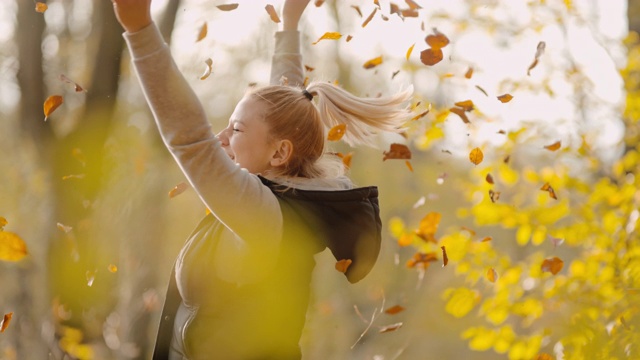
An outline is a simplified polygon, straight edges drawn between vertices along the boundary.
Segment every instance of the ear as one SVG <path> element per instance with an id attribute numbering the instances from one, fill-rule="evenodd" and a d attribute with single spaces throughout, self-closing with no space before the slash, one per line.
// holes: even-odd
<path id="1" fill-rule="evenodd" d="M 276 167 L 282 166 L 286 164 L 290 159 L 292 155 L 293 151 L 293 145 L 290 140 L 284 139 L 285 140 L 280 140 L 276 142 L 276 146 L 275 151 L 270 161 L 271 166 Z"/>

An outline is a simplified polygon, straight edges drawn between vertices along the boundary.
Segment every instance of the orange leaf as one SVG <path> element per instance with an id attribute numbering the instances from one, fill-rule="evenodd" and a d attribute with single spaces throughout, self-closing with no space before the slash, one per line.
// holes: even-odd
<path id="1" fill-rule="evenodd" d="M 538 61 L 540 57 L 544 52 L 546 45 L 545 41 L 540 41 L 537 46 L 537 48 L 534 60 L 527 70 L 527 75 L 530 75 L 530 71 L 538 64 Z"/>
<path id="2" fill-rule="evenodd" d="M 390 332 L 394 331 L 400 328 L 403 324 L 404 323 L 401 322 L 397 323 L 385 326 L 381 328 L 380 327 L 379 333 L 383 333 Z"/>
<path id="3" fill-rule="evenodd" d="M 35 7 L 35 11 L 40 13 L 44 13 L 48 8 L 48 6 L 44 3 L 40 2 L 36 2 Z"/>
<path id="4" fill-rule="evenodd" d="M 319 7 L 326 1 L 324 0 L 316 0 L 315 2 L 315 6 L 318 7 Z"/>
<path id="5" fill-rule="evenodd" d="M 362 24 L 361 26 L 364 28 L 372 19 L 376 13 L 378 9 L 379 8 L 374 8 L 374 9 L 371 13 L 365 20 Z"/>
<path id="6" fill-rule="evenodd" d="M 559 149 L 560 149 L 561 145 L 561 141 L 557 141 L 554 143 L 543 147 L 546 149 L 551 151 L 555 151 Z"/>
<path id="7" fill-rule="evenodd" d="M 383 57 L 381 56 L 374 58 L 364 63 L 363 67 L 366 69 L 370 69 L 375 67 L 379 65 L 383 62 Z"/>
<path id="8" fill-rule="evenodd" d="M 208 66 L 205 69 L 204 73 L 200 76 L 200 80 L 204 80 L 209 77 L 212 71 L 212 61 L 209 57 L 205 60 L 205 64 Z"/>
<path id="9" fill-rule="evenodd" d="M 550 272 L 554 275 L 555 275 L 562 270 L 563 266 L 563 262 L 560 258 L 556 257 L 552 257 L 554 258 L 546 259 L 544 260 L 541 266 L 541 271 L 546 272 Z"/>
<path id="10" fill-rule="evenodd" d="M 188 187 L 186 183 L 182 182 L 178 184 L 169 192 L 169 198 L 173 198 L 179 195 L 185 191 Z"/>
<path id="11" fill-rule="evenodd" d="M 265 9 L 269 15 L 272 21 L 276 23 L 280 23 L 281 22 L 279 17 L 273 5 L 269 4 L 265 6 Z"/>
<path id="12" fill-rule="evenodd" d="M 498 277 L 497 273 L 494 268 L 489 268 L 486 275 L 487 279 L 494 284 Z"/>
<path id="13" fill-rule="evenodd" d="M 434 65 L 440 62 L 443 58 L 443 54 L 441 49 L 439 48 L 428 48 L 430 49 L 423 50 L 421 53 L 420 58 L 423 64 L 430 66 Z"/>
<path id="14" fill-rule="evenodd" d="M 352 5 L 350 6 L 355 9 L 360 17 L 363 17 L 363 15 L 359 7 L 360 6 Z"/>
<path id="15" fill-rule="evenodd" d="M 405 163 L 408 168 L 411 172 L 413 172 L 413 168 L 409 160 L 406 160 Z"/>
<path id="16" fill-rule="evenodd" d="M 471 78 L 473 74 L 474 69 L 471 67 L 470 66 L 464 76 L 466 77 L 464 78 L 470 79 L 471 79 Z"/>
<path id="17" fill-rule="evenodd" d="M 108 266 L 108 270 L 112 273 L 116 273 L 118 270 L 117 266 L 113 264 L 111 264 Z"/>
<path id="18" fill-rule="evenodd" d="M 506 103 L 512 100 L 513 96 L 509 94 L 502 94 L 504 95 L 497 96 L 497 99 L 503 103 Z"/>
<path id="19" fill-rule="evenodd" d="M 225 11 L 230 11 L 236 9 L 238 6 L 237 2 L 232 4 L 224 4 L 215 6 L 220 10 Z"/>
<path id="20" fill-rule="evenodd" d="M 460 107 L 465 111 L 471 111 L 474 109 L 474 105 L 472 101 L 470 100 L 465 100 L 463 101 L 462 101 L 454 103 L 454 105 Z"/>
<path id="21" fill-rule="evenodd" d="M 343 164 L 346 168 L 350 168 L 353 154 L 353 152 L 351 152 L 347 154 L 337 153 L 337 157 L 338 155 L 342 160 Z"/>
<path id="22" fill-rule="evenodd" d="M 432 34 L 428 35 L 425 39 L 426 43 L 434 49 L 440 49 L 448 45 L 449 43 L 449 39 L 442 33 L 434 29 L 434 34 Z"/>
<path id="23" fill-rule="evenodd" d="M 491 236 L 487 236 L 485 237 L 480 241 L 483 242 L 487 242 L 492 240 L 492 237 Z"/>
<path id="24" fill-rule="evenodd" d="M 441 214 L 437 212 L 430 212 L 420 221 L 419 228 L 415 232 L 419 237 L 426 241 L 436 243 L 435 234 L 437 231 L 441 218 Z"/>
<path id="25" fill-rule="evenodd" d="M 418 17 L 419 15 L 418 11 L 414 9 L 402 9 L 401 12 L 402 17 Z"/>
<path id="26" fill-rule="evenodd" d="M 312 43 L 313 46 L 322 40 L 336 40 L 340 39 L 342 35 L 338 32 L 327 32 L 321 36 L 318 40 Z"/>
<path id="27" fill-rule="evenodd" d="M 491 174 L 489 173 L 488 173 L 485 178 L 486 182 L 490 184 L 494 184 L 494 180 Z"/>
<path id="28" fill-rule="evenodd" d="M 346 273 L 347 270 L 352 263 L 352 260 L 350 259 L 343 259 L 336 262 L 335 267 L 336 270 L 342 273 Z"/>
<path id="29" fill-rule="evenodd" d="M 411 159 L 411 152 L 407 146 L 402 144 L 394 143 L 390 145 L 390 150 L 383 152 L 384 158 L 383 156 L 383 161 L 390 159 Z"/>
<path id="30" fill-rule="evenodd" d="M 304 65 L 305 71 L 310 72 L 314 71 L 316 69 L 313 67 L 311 67 L 307 65 Z"/>
<path id="31" fill-rule="evenodd" d="M 401 11 L 398 5 L 391 2 L 390 5 L 390 15 L 397 14 L 400 16 L 401 16 Z"/>
<path id="32" fill-rule="evenodd" d="M 547 181 L 540 189 L 540 190 L 548 192 L 550 197 L 557 200 L 557 197 L 554 190 Z"/>
<path id="33" fill-rule="evenodd" d="M 0 323 L 0 333 L 4 332 L 8 327 L 10 323 L 12 318 L 13 312 L 8 312 L 10 313 L 4 314 L 2 323 Z"/>
<path id="34" fill-rule="evenodd" d="M 59 77 L 60 80 L 68 83 L 73 85 L 75 89 L 76 92 L 87 92 L 85 89 L 75 82 L 73 81 L 63 74 L 60 74 Z"/>
<path id="35" fill-rule="evenodd" d="M 411 245 L 413 242 L 413 235 L 411 234 L 402 234 L 398 239 L 398 245 L 402 247 L 405 247 Z"/>
<path id="36" fill-rule="evenodd" d="M 484 155 L 481 149 L 476 147 L 470 152 L 469 157 L 470 161 L 474 164 L 476 165 L 480 164 L 483 160 Z"/>
<path id="37" fill-rule="evenodd" d="M 337 141 L 341 139 L 344 135 L 346 131 L 346 124 L 338 124 L 329 130 L 327 139 L 330 141 Z"/>
<path id="38" fill-rule="evenodd" d="M 541 353 L 537 355 L 533 360 L 554 360 L 554 358 L 553 356 L 546 353 Z"/>
<path id="39" fill-rule="evenodd" d="M 384 311 L 386 314 L 393 315 L 397 314 L 405 310 L 405 308 L 399 305 L 396 305 L 389 308 L 388 308 Z"/>
<path id="40" fill-rule="evenodd" d="M 346 42 L 348 42 L 354 37 L 352 35 L 348 35 L 346 38 Z"/>
<path id="41" fill-rule="evenodd" d="M 63 97 L 58 95 L 52 95 L 48 97 L 44 103 L 44 113 L 45 117 L 44 121 L 47 121 L 48 117 L 64 102 Z"/>
<path id="42" fill-rule="evenodd" d="M 0 231 L 2 231 L 4 227 L 5 226 L 9 223 L 8 222 L 4 217 L 0 217 Z"/>
<path id="43" fill-rule="evenodd" d="M 406 53 L 406 60 L 408 61 L 413 50 L 415 45 L 415 43 L 409 47 Z"/>
<path id="44" fill-rule="evenodd" d="M 201 27 L 199 31 L 199 33 L 197 37 L 196 42 L 198 42 L 205 38 L 207 35 L 208 29 L 206 21 Z"/>
<path id="45" fill-rule="evenodd" d="M 405 0 L 405 1 L 411 10 L 423 9 L 422 8 L 421 6 L 420 6 L 412 0 Z"/>
<path id="46" fill-rule="evenodd" d="M 457 115 L 461 118 L 464 123 L 469 124 L 470 122 L 468 118 L 465 113 L 464 109 L 456 107 L 453 107 L 449 109 L 450 111 L 451 112 Z"/>
<path id="47" fill-rule="evenodd" d="M 0 260 L 13 262 L 17 262 L 26 256 L 28 254 L 25 242 L 16 234 L 11 232 L 4 231 L 0 231 Z"/>
<path id="48" fill-rule="evenodd" d="M 419 265 L 424 268 L 428 267 L 430 262 L 434 262 L 438 260 L 435 252 L 425 253 L 417 252 L 413 255 L 412 259 L 408 260 L 406 266 L 409 268 L 413 268 Z"/>
<path id="49" fill-rule="evenodd" d="M 447 265 L 448 263 L 448 257 L 447 255 L 445 246 L 441 246 L 443 258 L 443 267 Z"/>

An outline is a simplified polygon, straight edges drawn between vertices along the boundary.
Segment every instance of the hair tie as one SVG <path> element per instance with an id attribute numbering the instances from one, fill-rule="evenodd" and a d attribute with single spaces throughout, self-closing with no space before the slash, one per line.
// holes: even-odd
<path id="1" fill-rule="evenodd" d="M 305 89 L 303 89 L 302 92 L 305 96 L 307 98 L 311 101 L 313 100 L 313 95 Z"/>

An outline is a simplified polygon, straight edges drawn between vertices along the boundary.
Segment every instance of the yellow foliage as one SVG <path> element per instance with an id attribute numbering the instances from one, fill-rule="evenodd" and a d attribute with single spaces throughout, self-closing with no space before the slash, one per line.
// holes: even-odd
<path id="1" fill-rule="evenodd" d="M 4 231 L 0 231 L 0 260 L 15 262 L 20 260 L 27 255 L 27 250 L 25 242 L 17 234 L 10 232 Z"/>
<path id="2" fill-rule="evenodd" d="M 449 289 L 444 292 L 443 296 L 447 301 L 445 308 L 446 312 L 457 318 L 465 317 L 476 305 L 480 298 L 479 294 L 475 291 L 464 287 L 454 289 Z"/>
<path id="3" fill-rule="evenodd" d="M 524 224 L 519 227 L 516 233 L 516 241 L 519 245 L 523 246 L 527 244 L 529 241 L 531 237 L 532 231 L 532 226 L 528 224 Z"/>
<path id="4" fill-rule="evenodd" d="M 403 234 L 405 230 L 405 226 L 404 222 L 401 218 L 397 217 L 393 217 L 389 220 L 388 225 L 388 227 L 390 232 L 394 238 L 399 238 Z"/>

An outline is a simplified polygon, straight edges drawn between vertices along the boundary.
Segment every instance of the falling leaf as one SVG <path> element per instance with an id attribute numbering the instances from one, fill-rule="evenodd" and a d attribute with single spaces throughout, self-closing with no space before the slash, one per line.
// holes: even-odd
<path id="1" fill-rule="evenodd" d="M 381 56 L 371 59 L 364 63 L 363 67 L 366 69 L 370 69 L 382 64 L 383 60 L 383 58 L 384 57 Z"/>
<path id="2" fill-rule="evenodd" d="M 474 105 L 472 101 L 470 100 L 465 100 L 463 101 L 462 101 L 454 103 L 454 105 L 459 107 L 468 112 L 473 110 L 474 109 Z"/>
<path id="3" fill-rule="evenodd" d="M 304 65 L 305 71 L 310 72 L 314 71 L 315 69 L 316 68 L 306 65 Z"/>
<path id="4" fill-rule="evenodd" d="M 188 186 L 186 183 L 182 182 L 181 182 L 178 184 L 168 193 L 169 197 L 169 198 L 173 198 L 179 195 L 185 191 L 186 189 L 187 191 Z"/>
<path id="5" fill-rule="evenodd" d="M 329 130 L 327 139 L 330 141 L 337 141 L 341 139 L 344 135 L 346 132 L 346 124 L 338 124 Z"/>
<path id="6" fill-rule="evenodd" d="M 118 271 L 118 267 L 116 265 L 112 264 L 111 263 L 108 267 L 108 271 L 110 271 L 112 273 L 116 273 Z"/>
<path id="7" fill-rule="evenodd" d="M 550 197 L 557 200 L 557 197 L 554 190 L 547 181 L 540 189 L 540 190 L 548 192 Z"/>
<path id="8" fill-rule="evenodd" d="M 87 286 L 92 287 L 97 272 L 97 268 L 96 270 L 92 271 L 87 270 L 85 274 L 87 282 Z"/>
<path id="9" fill-rule="evenodd" d="M 505 135 L 506 133 L 506 131 L 502 129 L 498 131 L 497 134 L 500 134 Z"/>
<path id="10" fill-rule="evenodd" d="M 510 155 L 508 155 L 504 157 L 503 162 L 503 163 L 508 164 L 510 160 Z"/>
<path id="11" fill-rule="evenodd" d="M 375 6 L 376 4 L 377 8 L 381 9 L 381 4 L 380 6 L 379 0 L 373 0 Z"/>
<path id="12" fill-rule="evenodd" d="M 490 184 L 494 184 L 494 180 L 491 174 L 489 173 L 488 173 L 485 178 L 486 182 Z"/>
<path id="13" fill-rule="evenodd" d="M 449 109 L 450 111 L 451 112 L 457 115 L 461 118 L 464 123 L 469 124 L 470 122 L 468 118 L 465 113 L 464 109 L 456 107 L 453 107 Z"/>
<path id="14" fill-rule="evenodd" d="M 406 266 L 409 268 L 413 268 L 419 265 L 424 268 L 428 267 L 430 262 L 434 262 L 438 260 L 437 256 L 435 252 L 425 253 L 417 252 L 413 255 L 412 259 L 408 260 Z"/>
<path id="15" fill-rule="evenodd" d="M 342 160 L 343 164 L 346 168 L 350 168 L 353 154 L 353 152 L 351 152 L 347 154 L 343 154 L 339 153 L 337 154 Z"/>
<path id="16" fill-rule="evenodd" d="M 387 314 L 392 315 L 393 315 L 397 314 L 405 310 L 405 308 L 399 305 L 395 305 L 383 311 Z"/>
<path id="17" fill-rule="evenodd" d="M 557 257 L 552 257 L 554 258 L 546 259 L 544 260 L 541 266 L 541 271 L 544 272 L 550 272 L 554 275 L 555 275 L 562 270 L 564 262 L 559 258 Z"/>
<path id="18" fill-rule="evenodd" d="M 360 6 L 352 5 L 350 6 L 355 9 L 360 17 L 363 17 L 363 15 L 359 7 Z"/>
<path id="19" fill-rule="evenodd" d="M 215 6 L 220 10 L 225 11 L 230 11 L 235 9 L 239 6 L 238 5 L 237 3 L 233 3 L 231 4 L 224 4 Z"/>
<path id="20" fill-rule="evenodd" d="M 540 353 L 542 354 L 538 354 L 533 360 L 554 360 L 554 358 L 553 356 L 546 353 Z"/>
<path id="21" fill-rule="evenodd" d="M 564 239 L 555 237 L 548 235 L 548 238 L 552 243 L 555 249 L 558 245 L 559 247 L 564 241 Z"/>
<path id="22" fill-rule="evenodd" d="M 2 323 L 0 323 L 0 333 L 3 333 L 8 327 L 11 321 L 13 314 L 13 312 L 8 312 L 10 313 L 4 314 Z"/>
<path id="23" fill-rule="evenodd" d="M 36 2 L 35 7 L 35 11 L 40 13 L 44 13 L 48 8 L 48 7 L 45 3 L 41 2 Z"/>
<path id="24" fill-rule="evenodd" d="M 411 10 L 423 9 L 422 8 L 421 6 L 420 6 L 412 0 L 405 0 L 405 1 Z"/>
<path id="25" fill-rule="evenodd" d="M 445 267 L 448 263 L 448 257 L 447 255 L 445 246 L 441 246 L 443 259 L 443 263 L 442 267 Z"/>
<path id="26" fill-rule="evenodd" d="M 265 7 L 265 9 L 269 15 L 272 21 L 276 23 L 280 23 L 281 21 L 273 5 L 269 4 L 268 3 Z"/>
<path id="27" fill-rule="evenodd" d="M 496 97 L 498 98 L 497 99 L 503 103 L 507 103 L 512 100 L 513 96 L 509 94 L 504 94 Z"/>
<path id="28" fill-rule="evenodd" d="M 346 38 L 346 42 L 352 41 L 350 40 L 354 37 L 352 35 L 348 35 Z"/>
<path id="29" fill-rule="evenodd" d="M 72 231 L 74 229 L 70 226 L 67 226 L 59 222 L 57 224 L 57 228 L 65 233 L 68 233 Z"/>
<path id="30" fill-rule="evenodd" d="M 207 35 L 207 31 L 208 31 L 207 27 L 207 23 L 205 22 L 201 27 L 198 34 L 196 42 L 198 42 L 205 38 Z M 224 5 L 219 5 L 222 6 Z"/>
<path id="31" fill-rule="evenodd" d="M 430 111 L 430 109 L 427 110 L 415 116 L 411 119 L 411 121 L 415 121 L 418 120 L 423 117 L 427 115 Z"/>
<path id="32" fill-rule="evenodd" d="M 73 85 L 74 87 L 75 92 L 87 92 L 84 88 L 77 83 L 72 80 L 63 74 L 60 74 L 59 77 L 60 80 Z"/>
<path id="33" fill-rule="evenodd" d="M 399 237 L 397 242 L 400 247 L 405 247 L 411 245 L 413 242 L 413 235 L 408 233 L 404 233 L 406 234 L 403 234 Z"/>
<path id="34" fill-rule="evenodd" d="M 406 18 L 411 17 L 418 17 L 419 15 L 418 11 L 413 9 L 404 9 L 402 10 L 401 11 L 401 16 Z"/>
<path id="35" fill-rule="evenodd" d="M 413 172 L 413 168 L 409 160 L 406 160 L 405 163 L 408 169 L 412 172 Z"/>
<path id="36" fill-rule="evenodd" d="M 422 51 L 420 55 L 420 58 L 423 64 L 430 66 L 434 65 L 440 62 L 443 58 L 443 53 L 441 49 L 437 48 L 429 48 L 427 49 Z"/>
<path id="37" fill-rule="evenodd" d="M 336 40 L 340 39 L 342 35 L 338 32 L 327 32 L 321 36 L 318 40 L 312 43 L 313 46 L 322 40 Z"/>
<path id="38" fill-rule="evenodd" d="M 352 260 L 350 259 L 343 259 L 338 261 L 337 261 L 335 265 L 335 269 L 340 272 L 345 273 L 346 273 L 347 270 L 352 263 Z"/>
<path id="39" fill-rule="evenodd" d="M 530 71 L 534 68 L 535 68 L 538 63 L 538 61 L 540 57 L 544 52 L 546 45 L 545 41 L 540 41 L 537 46 L 537 48 L 534 60 L 527 70 L 527 75 L 530 75 Z"/>
<path id="40" fill-rule="evenodd" d="M 488 93 L 481 87 L 477 85 L 475 87 L 480 91 L 486 96 L 488 96 Z"/>
<path id="41" fill-rule="evenodd" d="M 473 74 L 474 69 L 471 67 L 469 67 L 464 76 L 465 78 L 470 79 L 471 79 L 471 78 Z"/>
<path id="42" fill-rule="evenodd" d="M 490 200 L 494 203 L 499 200 L 501 192 L 496 192 L 491 189 L 489 189 L 488 194 L 489 192 Z"/>
<path id="43" fill-rule="evenodd" d="M 315 6 L 318 7 L 319 7 L 326 1 L 324 0 L 316 0 L 315 2 Z"/>
<path id="44" fill-rule="evenodd" d="M 87 175 L 83 174 L 69 174 L 71 175 L 66 175 L 62 177 L 62 180 L 78 179 L 82 179 Z"/>
<path id="45" fill-rule="evenodd" d="M 364 28 L 372 19 L 376 13 L 378 9 L 379 8 L 374 8 L 374 10 L 372 12 L 365 20 L 362 24 L 361 26 Z"/>
<path id="46" fill-rule="evenodd" d="M 391 2 L 390 3 L 390 15 L 397 14 L 400 16 L 401 16 L 401 11 L 398 5 Z"/>
<path id="47" fill-rule="evenodd" d="M 212 60 L 209 58 L 208 58 L 204 61 L 207 66 L 205 69 L 204 73 L 200 76 L 200 80 L 204 80 L 209 77 L 212 71 Z"/>
<path id="48" fill-rule="evenodd" d="M 426 201 L 426 198 L 423 196 L 422 196 L 413 204 L 412 208 L 415 209 L 419 207 L 424 205 Z"/>
<path id="49" fill-rule="evenodd" d="M 442 215 L 437 212 L 430 212 L 420 221 L 419 228 L 415 231 L 416 235 L 426 241 L 436 243 L 435 234 L 437 231 Z"/>
<path id="50" fill-rule="evenodd" d="M 384 158 L 383 156 L 383 161 L 390 159 L 411 159 L 411 152 L 407 146 L 402 144 L 394 143 L 390 145 L 390 150 L 383 152 Z"/>
<path id="51" fill-rule="evenodd" d="M 8 222 L 4 217 L 0 217 L 0 231 L 3 231 L 4 225 L 5 227 L 8 223 Z"/>
<path id="52" fill-rule="evenodd" d="M 551 151 L 555 151 L 559 149 L 560 149 L 561 145 L 561 141 L 557 141 L 552 144 L 544 146 L 544 148 Z"/>
<path id="53" fill-rule="evenodd" d="M 483 160 L 484 155 L 481 149 L 476 147 L 472 150 L 471 151 L 469 155 L 469 159 L 472 163 L 476 165 L 480 164 Z"/>
<path id="54" fill-rule="evenodd" d="M 445 35 L 434 28 L 434 30 L 433 28 L 434 34 L 432 34 L 428 35 L 425 39 L 426 43 L 434 49 L 440 49 L 445 47 L 449 44 L 449 40 Z"/>
<path id="55" fill-rule="evenodd" d="M 487 236 L 485 237 L 480 241 L 483 242 L 487 242 L 492 240 L 492 237 L 491 236 Z"/>
<path id="56" fill-rule="evenodd" d="M 406 60 L 408 61 L 413 50 L 415 45 L 415 43 L 409 47 L 406 53 Z"/>
<path id="57" fill-rule="evenodd" d="M 45 117 L 44 121 L 47 121 L 48 117 L 64 102 L 63 97 L 58 95 L 52 95 L 48 97 L 44 103 L 44 113 Z"/>
<path id="58" fill-rule="evenodd" d="M 399 75 L 400 70 L 396 70 L 398 71 L 394 71 L 392 74 L 392 75 L 391 79 L 393 80 L 398 73 Z"/>
<path id="59" fill-rule="evenodd" d="M 25 242 L 16 234 L 11 232 L 4 231 L 0 231 L 0 260 L 13 262 L 17 262 L 26 256 L 28 254 Z"/>
<path id="60" fill-rule="evenodd" d="M 494 284 L 498 277 L 497 273 L 494 268 L 489 268 L 486 275 L 487 279 Z"/>
<path id="61" fill-rule="evenodd" d="M 395 331 L 400 328 L 403 324 L 404 323 L 401 322 L 397 323 L 381 327 L 379 331 L 379 333 L 383 333 Z"/>

